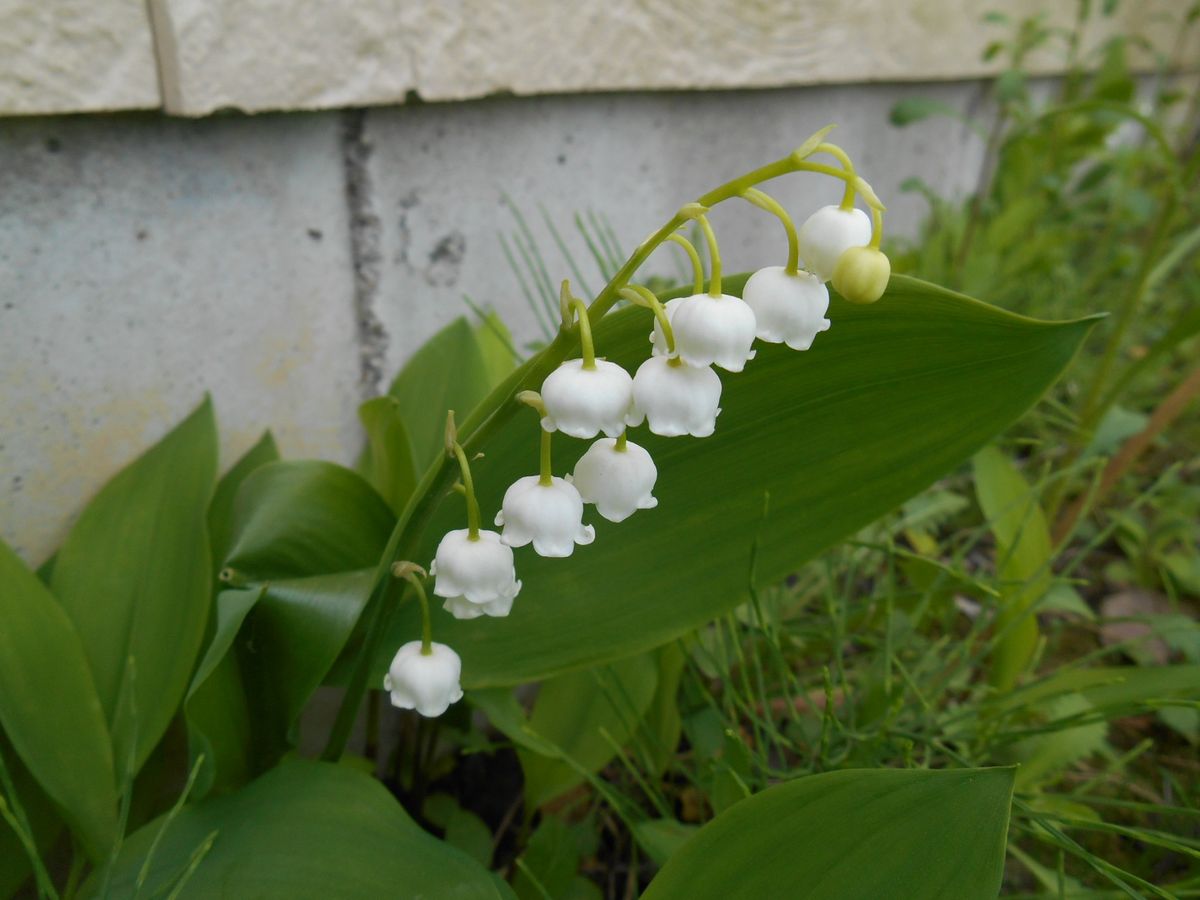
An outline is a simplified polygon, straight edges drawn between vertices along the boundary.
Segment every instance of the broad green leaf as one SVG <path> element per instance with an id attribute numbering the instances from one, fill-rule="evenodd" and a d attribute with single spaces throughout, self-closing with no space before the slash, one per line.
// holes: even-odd
<path id="1" fill-rule="evenodd" d="M 63 828 L 63 821 L 56 811 L 53 803 L 23 764 L 0 731 L 0 764 L 7 773 L 15 798 L 9 792 L 7 785 L 0 787 L 0 793 L 12 814 L 22 820 L 15 807 L 18 802 L 24 820 L 28 825 L 35 846 L 42 860 L 47 858 Z M 0 898 L 9 898 L 34 872 L 25 845 L 4 819 L 0 816 Z"/>
<path id="2" fill-rule="evenodd" d="M 992 710 L 1012 710 L 1032 706 L 1048 699 L 1078 692 L 1098 711 L 1124 710 L 1156 700 L 1174 698 L 1193 699 L 1200 694 L 1200 665 L 1172 665 L 1155 667 L 1121 666 L 1080 669 L 1062 669 L 1051 676 L 1021 689 L 996 698 L 991 706 Z"/>
<path id="3" fill-rule="evenodd" d="M 378 781 L 347 766 L 291 759 L 239 791 L 186 808 L 164 829 L 164 819 L 156 820 L 133 834 L 125 843 L 111 873 L 111 897 L 132 897 L 146 856 L 158 839 L 139 897 L 163 896 L 184 881 L 179 900 L 202 898 L 283 897 L 293 900 L 374 900 L 381 897 L 421 897 L 469 900 L 511 896 L 468 856 L 423 831 Z M 100 872 L 85 885 L 84 896 L 97 897 L 104 876 Z"/>
<path id="4" fill-rule="evenodd" d="M 242 622 L 261 596 L 263 588 L 225 590 L 217 596 L 214 633 L 189 687 L 184 703 L 184 711 L 188 730 L 189 754 L 193 764 L 202 753 L 204 758 L 193 789 L 193 798 L 201 798 L 214 788 L 221 791 L 248 781 L 252 770 L 252 731 L 240 667 L 236 654 L 230 652 Z"/>
<path id="5" fill-rule="evenodd" d="M 1025 738 L 1014 746 L 1013 751 L 1020 764 L 1016 774 L 1015 785 L 1018 790 L 1028 791 L 1039 785 L 1055 780 L 1067 768 L 1077 762 L 1107 749 L 1107 722 L 1100 720 L 1059 728 Z M 1047 722 L 1054 722 L 1080 717 L 1090 718 L 1094 711 L 1091 703 L 1080 693 L 1048 699 L 1036 709 Z"/>
<path id="6" fill-rule="evenodd" d="M 486 823 L 474 813 L 461 807 L 454 798 L 446 794 L 438 794 L 427 798 L 422 810 L 425 819 L 443 831 L 445 841 L 465 853 L 485 868 L 491 865 L 493 836 Z"/>
<path id="7" fill-rule="evenodd" d="M 398 401 L 400 414 L 410 438 L 417 471 L 423 471 L 443 449 L 447 410 L 455 410 L 459 423 L 484 398 L 492 385 L 491 370 L 473 329 L 464 317 L 460 317 L 441 330 L 415 353 L 391 384 L 388 393 Z"/>
<path id="8" fill-rule="evenodd" d="M 1013 781 L 1012 769 L 939 770 L 878 770 L 845 770 L 810 776 L 767 789 L 714 819 L 669 859 L 643 896 L 644 900 L 803 896 L 807 900 L 845 900 L 849 898 L 919 897 L 923 900 L 994 900 L 1000 889 Z"/>
<path id="9" fill-rule="evenodd" d="M 529 720 L 529 729 L 557 749 L 556 758 L 548 758 L 521 748 L 518 752 L 525 778 L 526 809 L 533 810 L 582 782 L 583 778 L 577 768 L 596 773 L 615 756 L 614 744 L 621 748 L 637 729 L 654 695 L 657 678 L 657 661 L 654 655 L 643 654 L 594 669 L 568 673 L 543 682 Z"/>
<path id="10" fill-rule="evenodd" d="M 234 505 L 237 493 L 243 482 L 249 474 L 262 466 L 279 460 L 279 452 L 271 433 L 267 430 L 260 438 L 218 481 L 208 512 L 208 523 L 211 553 L 218 568 L 227 555 L 232 537 Z"/>
<path id="11" fill-rule="evenodd" d="M 659 649 L 655 655 L 658 669 L 654 695 L 645 716 L 639 726 L 637 740 L 652 764 L 654 773 L 662 775 L 675 757 L 682 731 L 682 723 L 678 703 L 679 685 L 686 662 L 685 654 L 678 643 L 673 642 Z"/>
<path id="12" fill-rule="evenodd" d="M 377 564 L 395 520 L 385 501 L 356 472 L 328 462 L 303 460 L 277 462 L 262 466 L 245 479 L 235 502 L 232 547 L 224 563 L 241 577 L 263 580 L 349 571 Z"/>
<path id="13" fill-rule="evenodd" d="M 209 399 L 140 458 L 116 475 L 86 507 L 57 555 L 51 586 L 80 636 L 112 734 L 115 762 L 120 773 L 131 761 L 135 771 L 158 742 L 182 700 L 203 639 L 210 606 L 211 565 L 206 518 L 216 473 L 218 433 Z"/>
<path id="14" fill-rule="evenodd" d="M 210 619 L 208 643 L 184 701 L 190 758 L 193 762 L 203 753 L 203 763 L 192 791 L 192 799 L 203 798 L 210 790 L 223 791 L 243 784 L 250 779 L 252 754 L 250 718 L 237 654 L 228 652 L 244 617 L 258 597 L 258 590 L 226 592 L 215 597 L 215 614 Z M 278 460 L 278 450 L 269 430 L 220 478 L 209 507 L 208 524 L 214 568 L 219 568 L 228 551 L 233 527 L 233 507 L 238 490 L 247 476 L 261 466 Z"/>
<path id="15" fill-rule="evenodd" d="M 270 764 L 294 742 L 294 728 L 302 710 L 333 665 L 351 635 L 370 591 L 372 570 L 363 570 L 269 583 L 241 630 L 238 656 L 249 703 L 259 767 Z"/>
<path id="16" fill-rule="evenodd" d="M 596 540 L 566 560 L 541 558 L 528 549 L 517 550 L 517 570 L 524 586 L 509 617 L 461 622 L 438 610 L 433 630 L 464 658 L 463 681 L 469 688 L 519 683 L 653 649 L 736 606 L 745 599 L 748 553 L 758 538 L 757 585 L 772 584 L 830 545 L 856 531 L 956 467 L 1028 408 L 1067 365 L 1092 323 L 1045 323 L 1027 319 L 910 278 L 895 275 L 883 300 L 865 308 L 834 299 L 829 313 L 834 325 L 804 354 L 776 345 L 759 345 L 757 358 L 740 375 L 723 374 L 722 411 L 715 434 L 707 439 L 661 438 L 635 428 L 629 437 L 652 453 L 658 468 L 658 507 L 612 525 L 588 509 L 584 520 L 596 526 Z M 537 471 L 538 433 L 534 415 L 523 409 L 501 423 L 482 447 L 474 472 L 484 516 L 493 516 L 509 483 Z M 605 317 L 595 330 L 598 351 L 632 372 L 648 353 L 649 313 L 633 306 Z M 442 504 L 423 536 L 417 560 L 429 560 L 442 533 L 463 524 L 460 497 Z M 555 435 L 555 471 L 568 472 L 589 444 Z M 415 610 L 407 610 L 385 642 L 391 649 L 420 631 Z M 763 518 L 763 493 L 770 492 L 770 514 Z M 381 652 L 374 665 L 381 674 L 388 661 Z M 742 279 L 728 279 L 727 290 L 739 291 Z"/>
<path id="17" fill-rule="evenodd" d="M 684 846 L 699 831 L 700 826 L 682 823 L 674 819 L 653 819 L 636 823 L 632 830 L 638 843 L 659 866 L 663 866 L 674 853 Z"/>
<path id="18" fill-rule="evenodd" d="M 514 889 L 520 900 L 544 900 L 545 895 L 555 898 L 569 896 L 583 857 L 594 853 L 598 842 L 596 829 L 591 821 L 569 824 L 552 815 L 546 815 L 531 837 L 517 869 L 518 873 L 513 881 Z"/>
<path id="19" fill-rule="evenodd" d="M 513 371 L 518 362 L 511 333 L 499 316 L 493 311 L 486 314 L 475 328 L 475 335 L 484 359 L 489 381 L 489 388 L 498 384 Z"/>
<path id="20" fill-rule="evenodd" d="M 558 757 L 559 752 L 556 747 L 533 732 L 529 724 L 526 712 L 512 690 L 508 688 L 485 688 L 470 692 L 467 696 L 472 705 L 486 714 L 492 724 L 519 747 L 537 754 L 552 758 Z"/>
<path id="21" fill-rule="evenodd" d="M 359 417 L 367 434 L 367 444 L 358 468 L 397 516 L 402 511 L 416 484 L 418 475 L 414 465 L 410 439 L 402 418 L 398 401 L 388 394 L 366 402 L 359 407 Z"/>
<path id="22" fill-rule="evenodd" d="M 95 857 L 107 851 L 116 836 L 117 793 L 111 738 L 81 640 L 58 602 L 6 544 L 0 542 L 0 691 L 0 725 L 22 761 Z"/>
<path id="23" fill-rule="evenodd" d="M 1008 458 L 997 447 L 986 447 L 973 460 L 977 498 L 996 539 L 996 572 L 1001 584 L 1000 612 L 994 625 L 1001 636 L 997 643 L 989 674 L 992 683 L 1004 691 L 1011 688 L 1032 657 L 1039 639 L 1039 630 L 1033 609 L 1050 587 L 1053 576 L 1051 568 L 1052 546 L 1048 524 L 1035 492 Z"/>

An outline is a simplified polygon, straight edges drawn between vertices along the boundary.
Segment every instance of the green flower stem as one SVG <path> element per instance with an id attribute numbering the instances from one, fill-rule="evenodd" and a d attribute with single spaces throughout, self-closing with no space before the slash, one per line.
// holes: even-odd
<path id="1" fill-rule="evenodd" d="M 678 233 L 672 233 L 667 239 L 682 246 L 689 256 L 693 270 L 693 294 L 701 294 L 704 289 L 704 267 L 698 252 L 690 240 Z"/>
<path id="2" fill-rule="evenodd" d="M 675 341 L 672 328 L 664 307 L 655 294 L 646 287 L 639 285 L 630 285 L 620 290 L 620 296 L 640 306 L 650 309 L 656 318 L 663 332 L 669 354 L 675 354 Z"/>
<path id="3" fill-rule="evenodd" d="M 627 431 L 623 429 L 614 446 L 614 450 L 617 452 L 627 452 Z"/>
<path id="4" fill-rule="evenodd" d="M 416 593 L 420 604 L 422 617 L 422 641 L 421 654 L 427 656 L 432 654 L 432 636 L 431 619 L 428 598 L 421 578 L 413 571 L 408 571 L 401 577 L 412 586 Z"/>
<path id="5" fill-rule="evenodd" d="M 883 231 L 883 216 L 882 211 L 872 205 L 871 209 L 872 223 L 872 236 L 868 246 L 873 249 L 879 250 Z"/>
<path id="6" fill-rule="evenodd" d="M 553 482 L 552 455 L 552 433 L 544 428 L 541 428 L 540 451 L 540 463 L 539 486 L 551 486 Z"/>
<path id="7" fill-rule="evenodd" d="M 479 541 L 480 517 L 480 512 L 473 485 L 473 481 L 468 460 L 461 444 L 456 441 L 453 444 L 453 452 L 459 465 L 466 500 L 468 523 L 468 539 L 474 541 Z"/>
<path id="8" fill-rule="evenodd" d="M 799 260 L 798 239 L 795 225 L 793 220 L 784 207 L 769 195 L 755 188 L 749 188 L 742 193 L 741 197 L 759 208 L 776 216 L 781 222 L 785 230 L 788 243 L 788 257 L 785 269 L 786 273 L 794 276 L 798 274 Z"/>
<path id="9" fill-rule="evenodd" d="M 840 208 L 847 211 L 854 208 L 855 192 L 853 177 L 855 173 L 853 164 L 848 155 L 839 146 L 829 143 L 820 143 L 813 152 L 823 152 L 835 157 L 842 165 L 847 174 L 852 177 L 846 178 L 846 188 L 840 204 Z"/>
<path id="10" fill-rule="evenodd" d="M 388 576 L 393 561 L 416 556 L 425 530 L 452 484 L 453 474 L 445 455 L 439 454 L 414 490 L 411 499 L 399 517 L 381 557 L 363 614 L 365 627 L 364 645 L 323 753 L 325 760 L 336 761 L 343 753 L 374 666 L 395 615 L 395 606 L 389 602 L 390 585 L 396 581 Z M 465 453 L 477 453 L 522 405 L 515 397 L 522 390 L 538 390 L 545 378 L 576 348 L 573 330 L 560 330 L 552 342 L 511 373 L 472 413 L 460 428 Z M 810 171 L 851 182 L 855 176 L 839 168 L 806 161 L 810 150 L 804 145 L 795 152 L 744 174 L 698 197 L 697 204 L 707 209 L 740 194 L 749 187 L 793 172 Z M 619 299 L 619 292 L 650 255 L 693 216 L 681 210 L 639 245 L 591 303 L 588 320 L 598 322 Z"/>
<path id="11" fill-rule="evenodd" d="M 704 234 L 710 259 L 709 295 L 715 298 L 722 297 L 722 269 L 717 240 L 713 229 L 706 215 L 701 214 L 695 217 Z"/>
<path id="12" fill-rule="evenodd" d="M 572 297 L 569 302 L 570 307 L 576 311 L 578 315 L 582 358 L 583 359 L 582 368 L 587 371 L 596 369 L 591 327 L 587 306 L 582 300 Z"/>

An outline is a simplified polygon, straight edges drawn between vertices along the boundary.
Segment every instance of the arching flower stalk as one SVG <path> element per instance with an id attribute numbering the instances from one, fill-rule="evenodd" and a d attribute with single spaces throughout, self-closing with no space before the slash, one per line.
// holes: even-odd
<path id="1" fill-rule="evenodd" d="M 659 473 L 647 450 L 628 440 L 625 430 L 645 422 L 655 435 L 704 437 L 713 433 L 723 386 L 712 365 L 737 374 L 755 356 L 754 339 L 805 349 L 829 326 L 827 280 L 848 302 L 871 303 L 884 294 L 891 268 L 880 248 L 884 207 L 841 149 L 824 141 L 832 125 L 813 134 L 791 153 L 712 190 L 686 205 L 639 245 L 590 304 L 572 296 L 564 280 L 560 300 L 564 324 L 555 340 L 511 377 L 464 427 L 466 438 L 446 445 L 458 463 L 468 507 L 468 527 L 444 535 L 434 560 L 435 590 L 455 616 L 506 615 L 520 587 L 513 569 L 512 548 L 530 544 L 542 556 L 565 557 L 594 540 L 595 530 L 582 522 L 585 499 L 613 522 L 656 504 L 653 492 Z M 324 757 L 335 760 L 344 748 L 374 660 L 394 611 L 389 605 L 390 563 L 414 552 L 453 476 L 444 459 L 428 476 L 389 540 L 368 604 L 366 646 L 332 730 Z M 502 533 L 481 530 L 468 461 L 512 414 L 516 399 L 537 409 L 542 421 L 540 473 L 519 479 L 507 489 L 496 522 Z M 720 252 L 707 212 L 731 198 L 743 198 L 781 219 L 789 242 L 786 265 L 762 269 L 747 282 L 741 298 L 723 293 Z M 399 648 L 385 682 L 395 702 L 434 715 L 460 696 L 458 654 L 430 641 L 427 603 L 415 569 L 404 574 L 422 602 L 424 638 Z M 652 353 L 632 378 L 620 366 L 596 356 L 591 328 L 623 298 L 653 310 Z M 846 184 L 841 204 L 816 210 L 798 230 L 780 205 L 756 186 L 782 175 L 800 171 L 824 174 Z M 636 273 L 658 247 L 670 240 L 688 252 L 694 275 L 691 295 L 661 303 L 648 290 L 632 283 Z M 572 481 L 552 475 L 551 431 L 596 440 L 578 462 Z M 705 236 L 711 268 L 706 292 L 700 254 L 678 230 L 695 221 Z M 839 166 L 810 160 L 817 153 L 832 155 Z M 870 219 L 854 205 L 859 197 L 871 210 Z M 578 346 L 580 358 L 567 359 Z"/>

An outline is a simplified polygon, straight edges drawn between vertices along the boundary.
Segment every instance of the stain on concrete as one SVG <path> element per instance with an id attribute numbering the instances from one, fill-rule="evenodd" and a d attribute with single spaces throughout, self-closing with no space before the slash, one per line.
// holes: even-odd
<path id="1" fill-rule="evenodd" d="M 358 340 L 361 394 L 365 399 L 378 395 L 381 391 L 388 340 L 387 332 L 375 311 L 382 259 L 380 219 L 375 210 L 369 163 L 373 148 L 365 133 L 366 111 L 350 110 L 343 114 L 342 147 L 346 194 L 349 213 L 351 251 L 354 276 L 354 304 Z"/>
<path id="2" fill-rule="evenodd" d="M 451 286 L 457 282 L 466 250 L 466 239 L 462 232 L 455 230 L 441 238 L 429 255 L 429 264 L 425 272 L 425 279 L 432 287 Z"/>

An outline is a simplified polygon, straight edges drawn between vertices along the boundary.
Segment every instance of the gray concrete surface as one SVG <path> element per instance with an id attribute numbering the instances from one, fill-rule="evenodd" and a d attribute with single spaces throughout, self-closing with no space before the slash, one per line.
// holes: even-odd
<path id="1" fill-rule="evenodd" d="M 966 111 L 980 104 L 979 84 L 804 87 L 766 91 L 509 98 L 343 112 L 180 121 L 150 116 L 0 120 L 0 536 L 35 564 L 51 553 L 88 497 L 119 467 L 169 428 L 209 390 L 216 400 L 226 466 L 266 427 L 274 428 L 286 455 L 351 460 L 360 443 L 355 404 L 381 389 L 400 364 L 440 326 L 466 311 L 463 293 L 502 314 L 522 344 L 539 337 L 540 329 L 505 259 L 497 235 L 515 227 L 505 194 L 526 213 L 554 280 L 571 274 L 540 217 L 539 205 L 564 234 L 594 290 L 601 284 L 572 223 L 573 213 L 590 210 L 607 217 L 627 251 L 684 202 L 718 183 L 787 152 L 809 132 L 831 121 L 840 123 L 836 136 L 889 206 L 888 231 L 911 235 L 924 212 L 923 201 L 898 189 L 913 174 L 954 194 L 973 184 L 982 153 L 979 141 L 962 125 L 942 119 L 899 131 L 886 122 L 890 106 L 902 96 L 931 96 Z M 742 204 L 713 214 L 728 272 L 781 261 L 785 245 L 777 221 Z M 837 187 L 808 175 L 792 177 L 773 190 L 797 218 L 840 195 Z M 674 275 L 679 265 L 666 249 L 649 269 Z"/>

